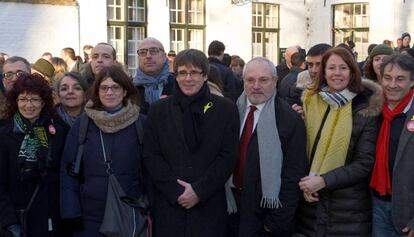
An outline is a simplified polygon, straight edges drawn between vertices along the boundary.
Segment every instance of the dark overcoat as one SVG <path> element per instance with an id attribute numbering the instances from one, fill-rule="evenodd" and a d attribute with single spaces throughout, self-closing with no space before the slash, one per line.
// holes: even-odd
<path id="1" fill-rule="evenodd" d="M 239 118 L 236 105 L 226 98 L 211 95 L 212 106 L 204 112 L 204 124 L 202 128 L 202 140 L 199 147 L 195 152 L 191 152 L 185 141 L 183 126 L 191 126 L 183 123 L 183 114 L 179 105 L 174 96 L 169 97 L 153 103 L 148 114 L 146 126 L 144 130 L 144 163 L 155 185 L 154 222 L 154 232 L 156 237 L 172 237 L 176 236 L 185 237 L 218 237 L 225 236 L 226 228 L 226 203 L 224 185 L 232 172 L 237 151 L 239 124 Z M 184 192 L 184 188 L 177 183 L 177 178 L 190 183 L 201 201 L 189 210 L 180 206 L 177 201 L 178 197 Z"/>
<path id="2" fill-rule="evenodd" d="M 51 134 L 49 128 L 52 122 L 45 123 L 45 128 L 48 138 L 48 144 L 50 151 L 50 157 L 48 164 L 47 175 L 40 180 L 38 192 L 28 213 L 28 236 L 34 237 L 55 236 L 61 236 L 61 223 L 59 209 L 59 173 L 60 161 L 67 132 L 67 127 L 63 125 L 63 122 L 55 120 L 53 126 L 56 130 L 56 134 Z M 22 142 L 24 138 L 24 134 L 15 132 L 14 118 L 9 118 L 3 122 L 0 132 L 0 222 L 3 228 L 13 224 L 20 224 L 19 218 L 15 210 L 26 209 L 35 189 L 38 184 L 26 184 L 21 182 L 18 161 L 18 155 Z M 53 230 L 51 236 L 48 230 L 51 226 Z"/>
<path id="3" fill-rule="evenodd" d="M 239 213 L 239 236 L 247 237 L 258 236 L 269 236 L 290 237 L 294 232 L 294 221 L 295 213 L 302 195 L 298 185 L 300 178 L 306 176 L 308 168 L 308 163 L 306 155 L 306 133 L 303 121 L 299 114 L 292 110 L 288 104 L 280 98 L 276 96 L 275 101 L 275 108 L 276 124 L 278 131 L 283 155 L 280 192 L 279 197 L 282 206 L 275 209 L 261 208 L 260 204 L 262 196 L 258 141 L 257 132 L 256 128 L 253 134 L 248 147 L 246 165 L 243 181 L 243 189 L 240 196 Z M 271 233 L 266 233 L 263 228 L 264 224 L 269 229 Z"/>

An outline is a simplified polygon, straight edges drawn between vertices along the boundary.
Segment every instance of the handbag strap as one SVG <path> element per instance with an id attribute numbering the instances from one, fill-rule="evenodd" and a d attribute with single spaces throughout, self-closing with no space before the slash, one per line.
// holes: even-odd
<path id="1" fill-rule="evenodd" d="M 112 175 L 113 173 L 113 171 L 111 165 L 112 162 L 110 158 L 111 157 L 107 157 L 106 151 L 103 138 L 102 132 L 103 131 L 99 130 L 101 143 L 102 151 L 103 153 L 104 163 L 107 167 L 106 173 L 109 175 Z"/>
<path id="2" fill-rule="evenodd" d="M 36 197 L 39 190 L 40 183 L 39 185 L 38 183 L 34 191 L 28 204 L 26 208 L 26 212 L 27 210 L 28 212 L 31 207 L 34 201 L 35 197 Z"/>

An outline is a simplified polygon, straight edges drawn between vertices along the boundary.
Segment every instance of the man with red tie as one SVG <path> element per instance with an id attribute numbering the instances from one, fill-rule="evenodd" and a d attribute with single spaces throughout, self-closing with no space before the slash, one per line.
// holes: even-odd
<path id="1" fill-rule="evenodd" d="M 251 237 L 262 236 L 291 236 L 294 232 L 294 217 L 301 195 L 298 183 L 301 177 L 308 172 L 308 162 L 306 156 L 306 138 L 304 124 L 299 114 L 292 110 L 288 104 L 276 95 L 277 74 L 275 67 L 270 60 L 260 57 L 256 57 L 246 64 L 243 75 L 244 85 L 244 91 L 237 101 L 241 125 L 239 155 L 230 184 L 232 192 L 227 192 L 228 207 L 230 227 L 230 236 Z"/>

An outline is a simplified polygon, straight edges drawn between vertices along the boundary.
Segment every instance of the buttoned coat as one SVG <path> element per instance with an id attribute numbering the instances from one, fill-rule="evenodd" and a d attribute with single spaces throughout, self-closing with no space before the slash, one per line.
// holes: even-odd
<path id="1" fill-rule="evenodd" d="M 236 105 L 228 99 L 211 95 L 212 106 L 208 108 L 204 107 L 204 124 L 201 129 L 202 137 L 199 148 L 195 152 L 191 152 L 186 143 L 183 128 L 191 124 L 183 124 L 183 113 L 174 95 L 153 103 L 150 108 L 144 130 L 144 163 L 151 177 L 155 187 L 153 215 L 154 219 L 154 236 L 183 237 L 226 237 L 226 202 L 224 185 L 233 170 L 238 146 L 239 126 L 239 118 Z M 179 205 L 177 201 L 178 197 L 184 192 L 184 188 L 177 183 L 177 178 L 189 183 L 201 201 L 188 210 Z"/>

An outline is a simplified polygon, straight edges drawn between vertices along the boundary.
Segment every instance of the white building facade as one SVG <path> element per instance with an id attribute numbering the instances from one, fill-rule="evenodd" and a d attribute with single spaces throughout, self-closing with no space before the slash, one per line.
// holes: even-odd
<path id="1" fill-rule="evenodd" d="M 285 48 L 294 45 L 299 45 L 306 49 L 317 43 L 327 43 L 335 45 L 350 40 L 355 41 L 360 61 L 366 57 L 366 49 L 370 43 L 381 43 L 386 39 L 394 41 L 404 32 L 414 32 L 414 0 L 199 0 L 0 0 L 0 52 L 27 57 L 32 63 L 45 52 L 49 52 L 58 57 L 62 48 L 71 47 L 82 56 L 82 47 L 86 44 L 94 45 L 100 42 L 109 42 L 117 49 L 119 61 L 127 65 L 132 75 L 137 65 L 136 49 L 142 39 L 149 36 L 157 38 L 163 43 L 167 51 L 172 50 L 179 51 L 186 48 L 197 48 L 207 53 L 209 42 L 220 39 L 226 46 L 226 53 L 238 55 L 247 60 L 255 56 L 265 56 L 275 63 L 279 62 Z"/>

